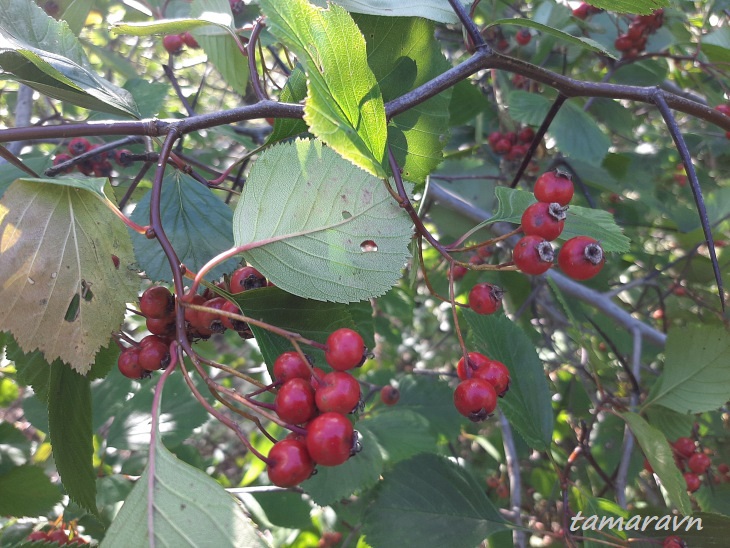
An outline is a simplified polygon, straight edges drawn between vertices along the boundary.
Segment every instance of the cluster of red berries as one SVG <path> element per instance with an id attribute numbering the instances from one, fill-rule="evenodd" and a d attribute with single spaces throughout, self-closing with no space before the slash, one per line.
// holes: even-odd
<path id="1" fill-rule="evenodd" d="M 118 359 L 118 366 L 121 373 L 129 378 L 138 379 L 148 377 L 152 371 L 165 368 L 170 362 L 169 345 L 173 339 L 175 331 L 175 299 L 170 291 L 164 286 L 151 286 L 140 296 L 140 312 L 144 316 L 147 329 L 151 334 L 145 337 L 137 344 L 123 350 Z M 206 312 L 185 308 L 186 333 L 190 339 L 207 339 L 214 333 L 220 333 L 228 329 L 236 330 L 242 338 L 251 338 L 252 334 L 246 323 L 218 314 L 213 311 Z M 244 266 L 233 272 L 228 281 L 218 284 L 222 289 L 235 293 L 266 286 L 268 282 L 254 267 Z M 185 294 L 181 300 L 190 304 L 203 306 L 222 311 L 239 314 L 241 309 L 234 303 L 207 290 L 202 294 Z"/>
<path id="2" fill-rule="evenodd" d="M 68 534 L 62 529 L 52 529 L 54 530 L 47 531 L 39 530 L 32 533 L 27 537 L 27 541 L 34 542 L 42 542 L 60 545 L 84 545 L 89 544 L 88 542 L 76 534 L 71 540 Z"/>
<path id="3" fill-rule="evenodd" d="M 505 395 L 509 388 L 510 380 L 510 374 L 508 368 L 502 363 L 477 352 L 469 352 L 466 358 L 462 357 L 457 364 L 457 375 L 460 381 L 454 392 L 454 404 L 458 412 L 474 422 L 483 421 L 493 413 L 497 406 L 497 398 Z"/>
<path id="4" fill-rule="evenodd" d="M 702 483 L 701 476 L 707 472 L 711 465 L 711 458 L 696 445 L 694 440 L 688 437 L 680 437 L 671 444 L 676 465 L 683 474 L 686 485 L 687 491 L 692 493 L 698 490 Z M 719 475 L 716 482 L 730 481 L 730 467 L 724 463 L 719 465 L 717 471 Z M 646 458 L 644 462 L 644 467 L 649 473 L 653 473 L 653 469 Z"/>
<path id="5" fill-rule="evenodd" d="M 273 368 L 275 383 L 270 387 L 279 386 L 273 406 L 278 416 L 293 428 L 293 432 L 273 445 L 267 458 L 267 472 L 271 483 L 281 487 L 292 487 L 307 479 L 313 474 L 316 465 L 327 466 L 337 466 L 342 464 L 361 449 L 359 437 L 347 415 L 356 411 L 361 407 L 361 392 L 359 383 L 348 371 L 361 365 L 367 357 L 368 351 L 361 336 L 357 332 L 347 328 L 340 328 L 330 334 L 325 345 L 325 359 L 334 371 L 326 373 L 320 368 L 313 367 L 299 353 L 292 351 L 285 352 L 276 359 Z"/>
<path id="6" fill-rule="evenodd" d="M 509 495 L 509 488 L 507 485 L 499 475 L 492 475 L 486 478 L 486 483 L 489 490 L 493 490 L 498 498 L 503 499 L 507 498 Z"/>
<path id="7" fill-rule="evenodd" d="M 87 176 L 93 175 L 97 177 L 110 177 L 113 167 L 111 163 L 108 159 L 108 153 L 105 151 L 87 157 L 75 164 L 71 164 L 62 172 L 67 173 L 72 172 L 75 166 L 81 173 Z M 92 144 L 85 138 L 81 137 L 77 137 L 70 141 L 67 148 L 68 153 L 62 153 L 58 154 L 54 157 L 53 164 L 55 166 L 69 162 L 75 157 L 92 151 L 100 146 Z M 128 158 L 131 152 L 125 149 L 114 150 L 114 158 L 118 165 L 125 167 L 129 166 L 131 162 Z"/>
<path id="8" fill-rule="evenodd" d="M 667 537 L 663 540 L 662 544 L 662 548 L 687 548 L 687 545 L 679 536 L 674 535 Z"/>
<path id="9" fill-rule="evenodd" d="M 525 274 L 534 275 L 542 274 L 553 266 L 555 255 L 551 242 L 560 236 L 564 227 L 567 207 L 574 194 L 574 187 L 569 174 L 559 169 L 542 174 L 536 181 L 533 191 L 538 202 L 531 205 L 524 212 L 521 219 L 522 229 L 525 235 L 514 247 L 512 258 L 516 267 Z M 566 241 L 561 247 L 557 257 L 560 268 L 568 276 L 577 280 L 587 280 L 598 274 L 603 267 L 605 260 L 604 252 L 599 242 L 589 236 L 577 236 Z"/>
<path id="10" fill-rule="evenodd" d="M 522 158 L 527 152 L 535 134 L 533 129 L 527 126 L 516 132 L 513 131 L 504 133 L 497 131 L 491 133 L 488 137 L 488 142 L 491 149 L 497 154 L 505 156 L 507 160 L 513 161 Z"/>
<path id="11" fill-rule="evenodd" d="M 649 36 L 655 32 L 662 26 L 664 17 L 663 13 L 663 9 L 659 9 L 648 15 L 638 15 L 633 18 L 626 32 L 617 37 L 614 44 L 617 50 L 622 52 L 622 58 L 633 58 L 638 56 L 645 48 Z"/>
<path id="12" fill-rule="evenodd" d="M 599 13 L 604 10 L 595 7 L 589 4 L 582 2 L 577 8 L 573 9 L 572 14 L 575 17 L 583 20 L 587 18 L 588 16 Z"/>
<path id="13" fill-rule="evenodd" d="M 174 35 L 167 35 L 163 37 L 162 43 L 166 51 L 172 55 L 176 55 L 181 54 L 185 45 L 191 48 L 196 48 L 200 47 L 195 38 L 188 32 Z"/>

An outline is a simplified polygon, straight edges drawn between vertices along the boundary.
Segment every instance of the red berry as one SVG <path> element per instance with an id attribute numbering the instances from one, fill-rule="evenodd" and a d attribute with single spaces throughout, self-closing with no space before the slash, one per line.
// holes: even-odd
<path id="1" fill-rule="evenodd" d="M 145 290 L 140 298 L 140 312 L 147 318 L 155 318 L 159 319 L 171 317 L 174 307 L 174 299 L 170 291 L 165 286 L 152 286 Z"/>
<path id="2" fill-rule="evenodd" d="M 332 368 L 340 371 L 344 371 L 361 365 L 365 360 L 367 349 L 361 336 L 356 332 L 347 328 L 340 328 L 333 332 L 328 338 L 326 343 L 325 356 L 326 361 Z"/>
<path id="3" fill-rule="evenodd" d="M 200 311 L 185 307 L 184 316 L 190 327 L 195 330 L 200 336 L 207 337 L 213 333 L 208 329 L 204 329 L 200 322 Z M 206 301 L 203 295 L 186 293 L 180 300 L 184 303 L 187 303 L 202 306 Z"/>
<path id="4" fill-rule="evenodd" d="M 508 160 L 512 161 L 520 159 L 524 157 L 528 150 L 529 146 L 525 144 L 517 144 L 512 146 L 506 157 Z"/>
<path id="5" fill-rule="evenodd" d="M 723 474 L 721 475 L 726 475 L 730 473 L 730 466 L 726 463 L 722 463 L 718 465 L 717 469 L 718 473 Z"/>
<path id="6" fill-rule="evenodd" d="M 517 141 L 517 133 L 513 131 L 511 131 L 504 134 L 504 138 L 508 140 L 509 140 L 510 143 L 514 145 Z"/>
<path id="7" fill-rule="evenodd" d="M 496 409 L 497 403 L 497 396 L 494 387 L 486 381 L 482 379 L 470 378 L 459 383 L 454 392 L 454 404 L 458 412 L 474 422 L 478 422 L 484 420 Z"/>
<path id="8" fill-rule="evenodd" d="M 502 133 L 498 131 L 493 131 L 495 132 L 490 133 L 488 137 L 488 143 L 493 150 L 495 146 L 498 141 L 503 137 Z"/>
<path id="9" fill-rule="evenodd" d="M 133 164 L 133 161 L 128 157 L 133 153 L 127 149 L 118 149 L 114 151 L 114 159 L 120 167 L 127 167 Z"/>
<path id="10" fill-rule="evenodd" d="M 101 152 L 91 155 L 90 160 L 94 163 L 98 163 L 102 162 L 106 160 L 108 156 L 106 151 Z M 92 151 L 96 149 L 100 148 L 101 145 L 97 144 L 89 147 L 88 151 Z"/>
<path id="11" fill-rule="evenodd" d="M 215 311 L 198 311 L 198 318 L 199 326 L 215 333 L 220 333 L 226 330 L 224 324 L 223 326 L 222 317 Z M 221 310 L 228 301 L 223 297 L 216 297 L 204 302 L 203 306 L 217 310 Z"/>
<path id="12" fill-rule="evenodd" d="M 519 45 L 524 46 L 528 44 L 531 40 L 532 36 L 529 30 L 525 28 L 518 30 L 515 36 L 515 39 Z"/>
<path id="13" fill-rule="evenodd" d="M 311 369 L 309 364 L 305 362 L 297 352 L 293 351 L 288 351 L 279 355 L 276 359 L 273 366 L 273 372 L 274 378 L 278 381 L 286 382 L 288 380 L 294 378 L 301 378 L 309 381 L 311 374 Z"/>
<path id="14" fill-rule="evenodd" d="M 170 362 L 169 346 L 163 339 L 156 335 L 150 335 L 140 340 L 139 359 L 139 365 L 144 369 L 148 371 L 153 371 L 165 368 Z"/>
<path id="15" fill-rule="evenodd" d="M 465 361 L 463 357 L 457 362 L 457 376 L 462 381 L 472 377 L 475 371 L 481 366 L 490 362 L 490 358 L 478 352 L 469 352 L 467 356 L 471 373 L 467 373 Z"/>
<path id="16" fill-rule="evenodd" d="M 730 116 L 730 104 L 720 104 L 715 107 L 715 110 L 727 116 Z"/>
<path id="17" fill-rule="evenodd" d="M 508 368 L 502 363 L 496 360 L 488 359 L 486 363 L 480 364 L 473 373 L 473 378 L 477 378 L 485 380 L 493 386 L 498 397 L 503 397 L 509 388 L 510 380 L 510 373 Z"/>
<path id="18" fill-rule="evenodd" d="M 498 487 L 501 483 L 499 476 L 489 476 L 486 480 L 486 484 L 490 489 L 494 489 Z"/>
<path id="19" fill-rule="evenodd" d="M 619 51 L 625 52 L 631 50 L 634 46 L 634 41 L 627 35 L 621 35 L 615 40 L 614 44 L 615 48 Z"/>
<path id="20" fill-rule="evenodd" d="M 113 167 L 111 163 L 107 160 L 102 161 L 93 163 L 93 171 L 95 177 L 110 177 L 113 171 Z"/>
<path id="21" fill-rule="evenodd" d="M 83 161 L 76 164 L 78 171 L 87 176 L 93 175 L 94 169 L 94 165 L 92 161 L 88 159 Z"/>
<path id="22" fill-rule="evenodd" d="M 495 490 L 495 495 L 496 493 L 497 497 L 503 499 L 508 497 L 509 495 L 509 489 L 506 484 L 502 483 L 499 484 Z"/>
<path id="23" fill-rule="evenodd" d="M 468 271 L 467 267 L 457 264 L 453 264 L 450 268 L 450 275 L 453 276 L 454 281 L 459 281 L 465 276 Z"/>
<path id="24" fill-rule="evenodd" d="M 139 349 L 135 347 L 131 347 L 122 351 L 118 358 L 118 367 L 120 372 L 126 377 L 132 379 L 141 379 L 148 373 L 139 365 Z"/>
<path id="25" fill-rule="evenodd" d="M 68 149 L 69 153 L 73 156 L 77 156 L 86 152 L 91 148 L 90 142 L 86 138 L 78 137 L 71 140 L 68 145 Z"/>
<path id="26" fill-rule="evenodd" d="M 306 442 L 293 439 L 285 439 L 274 444 L 269 453 L 267 471 L 268 477 L 273 484 L 280 487 L 294 487 L 311 476 L 315 465 L 307 450 Z"/>
<path id="27" fill-rule="evenodd" d="M 709 467 L 711 463 L 711 460 L 709 456 L 703 453 L 695 453 L 689 458 L 688 465 L 689 469 L 693 472 L 697 474 L 703 474 Z"/>
<path id="28" fill-rule="evenodd" d="M 591 278 L 598 274 L 603 267 L 605 262 L 605 256 L 602 248 L 596 240 L 587 236 L 577 236 L 565 242 L 560 249 L 558 256 L 558 263 L 562 271 L 568 276 L 577 280 L 586 280 Z"/>
<path id="29" fill-rule="evenodd" d="M 533 129 L 528 126 L 521 129 L 518 134 L 518 140 L 525 144 L 530 144 L 534 138 L 535 134 Z"/>
<path id="30" fill-rule="evenodd" d="M 380 393 L 380 398 L 382 402 L 386 405 L 390 406 L 394 405 L 399 401 L 400 393 L 398 389 L 391 385 L 386 385 L 381 388 Z"/>
<path id="31" fill-rule="evenodd" d="M 348 373 L 339 371 L 333 371 L 324 376 L 320 385 L 316 388 L 315 397 L 316 405 L 320 412 L 334 412 L 344 414 L 350 413 L 358 407 L 360 401 L 361 393 L 359 382 L 353 376 Z"/>
<path id="32" fill-rule="evenodd" d="M 559 237 L 563 230 L 566 216 L 566 208 L 555 202 L 551 203 L 538 202 L 531 205 L 526 209 L 521 218 L 522 229 L 525 234 L 538 236 L 546 240 L 551 241 Z"/>
<path id="33" fill-rule="evenodd" d="M 478 314 L 486 315 L 494 313 L 500 308 L 502 301 L 503 291 L 498 287 L 489 283 L 482 283 L 474 285 L 469 294 L 468 299 L 469 307 Z"/>
<path id="34" fill-rule="evenodd" d="M 292 424 L 301 424 L 306 422 L 315 416 L 317 412 L 315 404 L 315 391 L 307 380 L 299 378 L 294 378 L 285 382 L 279 390 L 276 396 L 275 401 L 276 411 L 280 418 L 286 422 Z"/>
<path id="35" fill-rule="evenodd" d="M 70 154 L 60 153 L 55 156 L 53 160 L 53 165 L 54 167 L 69 161 L 73 158 Z M 61 172 L 64 173 L 69 173 L 73 170 L 75 166 L 69 166 Z"/>
<path id="36" fill-rule="evenodd" d="M 686 544 L 679 536 L 672 535 L 664 539 L 662 544 L 662 548 L 686 548 Z"/>
<path id="37" fill-rule="evenodd" d="M 238 332 L 242 332 L 248 330 L 248 323 L 230 318 L 225 316 L 221 316 L 221 322 L 224 327 Z M 236 303 L 228 300 L 227 300 L 221 305 L 221 310 L 224 311 L 236 314 L 241 314 L 241 310 Z"/>
<path id="38" fill-rule="evenodd" d="M 559 169 L 544 173 L 536 180 L 533 191 L 536 199 L 541 202 L 551 203 L 556 202 L 563 206 L 568 205 L 572 198 L 574 193 L 574 188 L 570 174 Z"/>
<path id="39" fill-rule="evenodd" d="M 512 147 L 512 142 L 507 138 L 503 137 L 495 143 L 493 149 L 495 153 L 500 154 L 507 154 Z"/>
<path id="40" fill-rule="evenodd" d="M 181 39 L 185 45 L 191 48 L 200 48 L 199 44 L 195 38 L 194 38 L 190 32 L 185 32 L 179 35 Z"/>
<path id="41" fill-rule="evenodd" d="M 27 540 L 32 541 L 44 541 L 48 539 L 48 535 L 47 532 L 38 530 L 40 531 L 35 531 L 29 534 L 27 538 Z"/>
<path id="42" fill-rule="evenodd" d="M 239 293 L 248 290 L 257 288 L 266 287 L 267 283 L 265 277 L 256 269 L 250 266 L 245 266 L 234 271 L 231 276 L 229 284 L 231 293 Z"/>
<path id="43" fill-rule="evenodd" d="M 306 443 L 309 454 L 316 463 L 325 466 L 336 466 L 347 461 L 353 451 L 353 443 L 355 436 L 352 424 L 344 414 L 329 412 L 320 415 L 311 421 L 307 427 Z"/>
<path id="44" fill-rule="evenodd" d="M 175 331 L 175 318 L 146 318 L 146 328 L 151 333 L 163 337 L 167 337 L 173 335 Z"/>
<path id="45" fill-rule="evenodd" d="M 184 43 L 183 39 L 178 35 L 168 35 L 163 38 L 162 43 L 164 48 L 172 55 L 176 55 L 182 52 L 183 47 Z"/>
<path id="46" fill-rule="evenodd" d="M 68 543 L 69 537 L 64 531 L 60 529 L 56 529 L 47 534 L 47 542 L 55 543 L 63 545 Z"/>
<path id="47" fill-rule="evenodd" d="M 575 17 L 581 19 L 585 19 L 589 14 L 590 5 L 585 3 L 581 3 L 577 8 L 573 9 L 572 14 Z"/>
<path id="48" fill-rule="evenodd" d="M 686 484 L 687 491 L 692 493 L 698 490 L 701 486 L 701 482 L 699 478 L 696 474 L 692 473 L 684 473 L 684 477 Z"/>
<path id="49" fill-rule="evenodd" d="M 523 273 L 531 275 L 538 275 L 544 273 L 552 267 L 554 259 L 554 252 L 552 247 L 548 241 L 538 236 L 532 235 L 528 235 L 519 240 L 515 246 L 512 257 L 514 263 Z"/>

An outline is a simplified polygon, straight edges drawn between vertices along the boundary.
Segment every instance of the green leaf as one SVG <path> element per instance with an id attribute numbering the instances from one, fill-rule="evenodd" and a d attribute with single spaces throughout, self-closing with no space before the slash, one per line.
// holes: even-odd
<path id="1" fill-rule="evenodd" d="M 463 314 L 472 329 L 470 336 L 472 347 L 491 358 L 504 363 L 509 370 L 511 379 L 509 391 L 499 402 L 499 406 L 510 423 L 531 447 L 538 450 L 547 450 L 550 446 L 554 424 L 550 393 L 543 366 L 530 340 L 524 331 L 504 315 L 479 315 L 467 309 Z"/>
<path id="2" fill-rule="evenodd" d="M 13 467 L 9 472 L 0 475 L 0 514 L 6 516 L 22 517 L 26 516 L 33 517 L 47 513 L 62 499 L 62 494 L 58 487 L 54 485 L 41 468 L 31 465 Z"/>
<path id="3" fill-rule="evenodd" d="M 132 546 L 149 546 L 153 540 L 159 546 L 204 546 L 254 548 L 268 545 L 243 512 L 239 503 L 211 478 L 199 470 L 179 460 L 163 446 L 158 437 L 153 447 L 155 462 L 154 469 L 147 468 L 136 484 L 109 528 L 101 544 L 105 548 L 126 548 Z M 153 510 L 153 526 L 148 528 L 148 507 Z M 151 528 L 155 539 L 149 539 L 148 532 Z M 149 481 L 149 474 L 153 474 L 153 482 Z"/>
<path id="4" fill-rule="evenodd" d="M 138 117 L 137 108 L 129 94 L 96 74 L 91 68 L 78 40 L 65 21 L 57 21 L 47 15 L 36 3 L 23 0 L 0 0 L 0 68 L 15 76 L 17 80 L 51 97 L 72 103 L 85 108 L 127 116 Z"/>
<path id="5" fill-rule="evenodd" d="M 685 481 L 675 462 L 673 452 L 664 435 L 657 429 L 647 423 L 640 415 L 630 412 L 618 413 L 627 423 L 654 472 L 659 478 L 670 499 L 678 508 L 682 514 L 692 514 L 692 506 L 687 494 Z"/>
<path id="6" fill-rule="evenodd" d="M 367 428 L 374 436 L 383 453 L 384 458 L 393 464 L 409 458 L 419 453 L 432 452 L 436 444 L 435 436 L 429 429 L 429 424 L 425 417 L 407 409 L 400 409 L 400 400 L 398 405 L 384 409 L 375 415 L 362 420 L 358 424 L 358 429 L 362 426 Z"/>
<path id="7" fill-rule="evenodd" d="M 686 436 L 692 429 L 696 420 L 695 415 L 681 414 L 676 412 L 661 405 L 656 405 L 646 408 L 646 419 L 648 423 L 662 432 L 668 440 L 674 440 L 680 437 Z"/>
<path id="8" fill-rule="evenodd" d="M 400 398 L 397 405 L 399 411 L 405 413 L 410 411 L 422 416 L 427 420 L 432 433 L 436 435 L 443 435 L 451 439 L 456 436 L 467 419 L 458 413 L 453 404 L 453 391 L 446 383 L 434 379 L 411 376 L 407 376 L 399 379 Z M 388 447 L 387 441 L 385 445 L 386 451 Z"/>
<path id="9" fill-rule="evenodd" d="M 376 484 L 382 471 L 383 464 L 380 449 L 373 435 L 365 425 L 359 423 L 355 426 L 361 435 L 362 450 L 343 464 L 335 467 L 318 466 L 316 474 L 301 484 L 302 489 L 310 496 L 315 503 L 321 506 L 330 505 L 355 493 L 359 493 Z"/>
<path id="10" fill-rule="evenodd" d="M 472 548 L 480 544 L 493 533 L 506 529 L 505 522 L 486 495 L 481 485 L 470 473 L 451 461 L 433 454 L 423 454 L 397 464 L 390 473 L 386 473 L 376 499 L 366 512 L 362 528 L 368 544 L 380 548 L 415 546 L 422 548 Z"/>
<path id="11" fill-rule="evenodd" d="M 201 19 L 213 18 L 222 22 L 226 21 L 229 32 L 224 35 L 205 34 L 206 27 L 195 31 L 193 35 L 205 52 L 209 59 L 232 89 L 240 94 L 245 96 L 249 78 L 248 61 L 241 51 L 242 45 L 235 33 L 232 11 L 228 0 L 194 0 L 191 6 L 191 16 Z"/>
<path id="12" fill-rule="evenodd" d="M 193 271 L 197 271 L 213 257 L 233 245 L 231 230 L 232 213 L 229 207 L 214 195 L 212 191 L 189 176 L 178 171 L 165 174 L 161 198 L 161 220 L 168 238 L 178 254 L 178 259 Z M 141 235 L 134 233 L 133 241 L 135 253 L 140 267 L 151 281 L 171 281 L 172 275 L 166 256 L 162 253 L 156 240 L 150 240 Z M 142 225 L 147 225 L 150 221 L 150 204 L 151 194 L 147 193 L 139 202 L 131 216 L 132 220 Z M 221 276 L 235 267 L 236 261 L 229 260 L 215 267 L 209 274 L 213 278 Z"/>
<path id="13" fill-rule="evenodd" d="M 140 116 L 147 118 L 155 116 L 162 110 L 167 99 L 170 88 L 168 84 L 161 82 L 153 82 L 140 78 L 135 78 L 127 81 L 124 86 L 132 95 L 139 106 L 140 104 Z"/>
<path id="14" fill-rule="evenodd" d="M 199 0 L 198 11 L 201 13 L 189 18 L 159 19 L 150 21 L 136 22 L 123 22 L 112 24 L 110 30 L 118 34 L 136 36 L 165 35 L 178 34 L 195 29 L 200 30 L 195 35 L 221 36 L 232 32 L 232 17 L 229 6 L 228 13 L 214 9 L 207 11 L 203 10 L 206 0 Z M 208 4 L 217 0 L 207 0 Z"/>
<path id="15" fill-rule="evenodd" d="M 338 4 L 350 12 L 382 16 L 391 17 L 420 17 L 442 23 L 457 23 L 458 19 L 452 8 L 441 0 L 335 0 L 334 3 Z M 313 0 L 314 4 L 324 7 L 326 3 L 325 0 Z M 461 2 L 466 5 L 470 5 L 472 0 Z"/>
<path id="16" fill-rule="evenodd" d="M 599 165 L 608 152 L 610 144 L 610 138 L 602 131 L 593 118 L 573 102 L 567 101 L 563 105 L 553 121 L 549 129 L 549 134 L 555 138 L 558 148 L 567 156 L 575 157 L 593 165 Z M 531 125 L 540 125 L 549 111 L 553 101 L 541 95 L 519 91 L 515 91 L 509 94 L 510 116 L 515 120 Z"/>
<path id="17" fill-rule="evenodd" d="M 239 305 L 245 315 L 299 334 L 307 338 L 324 343 L 331 332 L 344 326 L 352 329 L 356 327 L 346 304 L 325 302 L 301 298 L 287 293 L 276 287 L 268 287 L 243 292 L 235 295 L 234 299 Z M 251 326 L 262 355 L 271 372 L 275 359 L 283 352 L 292 350 L 291 343 L 286 339 L 269 331 L 255 326 Z M 303 350 L 321 365 L 325 363 L 323 351 L 309 347 Z"/>
<path id="18" fill-rule="evenodd" d="M 660 8 L 669 7 L 669 0 L 588 0 L 587 3 L 596 7 L 608 10 L 615 13 L 621 13 L 640 14 L 647 15 Z"/>
<path id="19" fill-rule="evenodd" d="M 730 28 L 726 27 L 720 27 L 703 36 L 700 47 L 702 51 L 712 63 L 726 63 L 730 62 Z"/>
<path id="20" fill-rule="evenodd" d="M 568 210 L 564 229 L 558 240 L 564 241 L 579 235 L 589 236 L 599 240 L 605 252 L 627 252 L 630 248 L 630 239 L 623 234 L 623 230 L 615 222 L 612 215 L 606 211 L 576 206 L 570 206 Z M 522 214 L 527 207 L 536 201 L 531 192 L 503 187 L 495 187 L 495 194 L 498 200 L 498 208 L 493 217 L 484 222 L 480 226 L 499 221 L 520 224 Z"/>
<path id="21" fill-rule="evenodd" d="M 63 365 L 51 367 L 48 397 L 48 409 L 49 431 L 55 464 L 67 493 L 74 502 L 92 513 L 96 513 L 96 476 L 93 464 L 93 437 L 91 425 L 91 395 L 89 379 Z"/>
<path id="22" fill-rule="evenodd" d="M 490 103 L 486 96 L 478 87 L 467 80 L 463 80 L 455 85 L 452 89 L 452 93 L 449 105 L 449 125 L 453 127 L 459 126 L 465 124 L 474 118 L 474 117 L 490 108 Z"/>
<path id="23" fill-rule="evenodd" d="M 678 412 L 688 414 L 715 410 L 727 403 L 730 398 L 730 338 L 724 326 L 690 325 L 669 330 L 665 352 L 666 360 L 663 372 L 657 380 L 644 404 L 644 408 L 658 404 Z"/>
<path id="24" fill-rule="evenodd" d="M 280 102 L 294 103 L 298 103 L 306 98 L 307 88 L 307 77 L 301 65 L 297 64 L 292 71 L 287 80 L 283 88 L 279 97 Z M 299 135 L 308 131 L 308 127 L 303 120 L 288 118 L 277 118 L 274 124 L 272 133 L 268 137 L 266 144 L 270 145 L 282 140 Z"/>
<path id="25" fill-rule="evenodd" d="M 301 297 L 339 302 L 353 302 L 384 294 L 396 283 L 407 259 L 412 230 L 410 218 L 395 202 L 382 182 L 343 159 L 329 148 L 314 140 L 298 140 L 294 142 L 274 145 L 261 155 L 252 169 L 235 211 L 233 229 L 236 246 L 251 245 L 243 254 L 245 259 L 279 287 Z"/>
<path id="26" fill-rule="evenodd" d="M 354 18 L 366 41 L 369 64 L 378 82 L 384 101 L 394 100 L 451 68 L 441 51 L 440 45 L 434 38 L 434 23 L 419 17 L 405 18 L 381 17 L 361 15 Z M 388 142 L 402 171 L 403 179 L 421 184 L 442 160 L 442 151 L 447 140 L 449 124 L 449 106 L 451 93 L 449 89 L 395 117 L 388 125 Z"/>
<path id="27" fill-rule="evenodd" d="M 72 0 L 66 9 L 62 12 L 62 19 L 66 21 L 71 31 L 78 36 L 82 29 L 85 23 L 89 13 L 94 4 L 94 0 Z"/>
<path id="28" fill-rule="evenodd" d="M 516 17 L 507 19 L 498 19 L 490 23 L 486 28 L 497 26 L 512 25 L 522 28 L 526 27 L 536 29 L 542 34 L 552 36 L 562 41 L 606 56 L 616 60 L 616 57 L 599 43 L 589 38 L 574 36 L 558 29 L 540 23 L 530 19 Z"/>
<path id="29" fill-rule="evenodd" d="M 43 181 L 19 180 L 11 185 L 0 200 L 0 239 L 3 243 L 0 279 L 7 280 L 0 289 L 0 301 L 6 304 L 0 309 L 0 329 L 12 332 L 20 347 L 27 353 L 40 349 L 49 363 L 59 358 L 83 374 L 88 372 L 100 347 L 108 342 L 112 331 L 118 329 L 124 318 L 126 303 L 136 299 L 139 282 L 136 274 L 130 267 L 134 260 L 127 230 L 110 209 L 98 179 L 64 178 L 53 179 L 53 185 Z M 114 256 L 119 259 L 119 267 L 115 267 Z"/>
<path id="30" fill-rule="evenodd" d="M 8 422 L 0 422 L 0 475 L 4 474 L 18 466 L 25 464 L 31 458 L 31 443 L 21 431 Z"/>
<path id="31" fill-rule="evenodd" d="M 365 40 L 349 14 L 339 6 L 333 4 L 325 10 L 314 7 L 305 0 L 292 0 L 285 2 L 262 0 L 260 4 L 267 17 L 272 33 L 296 54 L 308 77 L 308 96 L 305 106 L 304 118 L 311 132 L 344 157 L 375 176 L 385 177 L 386 173 L 383 167 L 387 134 L 384 104 L 376 79 L 367 63 Z"/>

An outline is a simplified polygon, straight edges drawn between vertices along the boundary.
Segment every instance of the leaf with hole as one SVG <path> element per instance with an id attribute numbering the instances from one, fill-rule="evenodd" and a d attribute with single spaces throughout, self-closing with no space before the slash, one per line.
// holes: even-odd
<path id="1" fill-rule="evenodd" d="M 233 226 L 235 246 L 249 246 L 243 254 L 245 259 L 281 289 L 302 297 L 335 302 L 353 302 L 384 294 L 396 283 L 407 260 L 412 230 L 411 220 L 390 195 L 383 182 L 358 168 L 316 140 L 298 140 L 294 142 L 275 145 L 262 154 L 252 169 L 234 214 Z"/>
<path id="2" fill-rule="evenodd" d="M 5 282 L 0 289 L 0 300 L 5 304 L 0 310 L 0 329 L 12 332 L 20 347 L 27 353 L 40 349 L 49 363 L 58 357 L 83 375 L 89 370 L 100 347 L 108 342 L 112 331 L 118 329 L 123 320 L 127 303 L 136 299 L 139 281 L 131 266 L 134 261 L 128 231 L 111 210 L 100 180 L 61 178 L 49 180 L 18 180 L 9 187 L 0 201 L 0 276 Z M 113 257 L 119 258 L 118 267 Z"/>

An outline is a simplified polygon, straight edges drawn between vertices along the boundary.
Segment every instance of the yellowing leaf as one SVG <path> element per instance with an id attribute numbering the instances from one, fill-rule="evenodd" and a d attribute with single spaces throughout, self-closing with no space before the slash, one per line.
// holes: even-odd
<path id="1" fill-rule="evenodd" d="M 23 180 L 11 184 L 0 201 L 0 275 L 0 331 L 9 330 L 25 353 L 40 349 L 49 363 L 58 358 L 68 363 L 78 372 L 84 374 L 88 371 L 99 348 L 108 342 L 112 331 L 119 328 L 124 316 L 125 303 L 135 299 L 138 283 L 130 265 L 134 259 L 127 229 L 104 203 L 98 194 L 77 188 Z"/>

